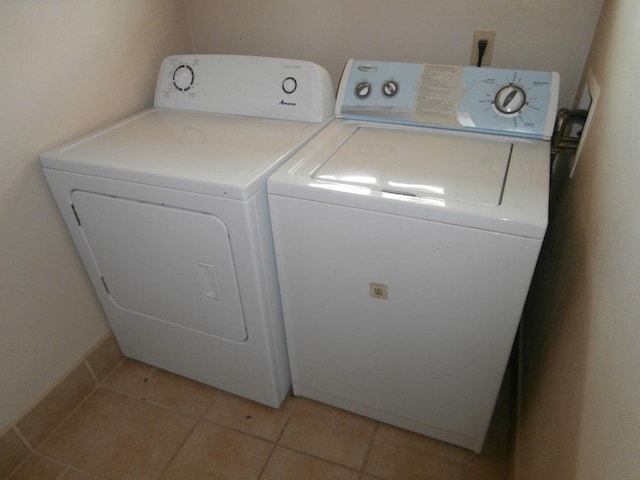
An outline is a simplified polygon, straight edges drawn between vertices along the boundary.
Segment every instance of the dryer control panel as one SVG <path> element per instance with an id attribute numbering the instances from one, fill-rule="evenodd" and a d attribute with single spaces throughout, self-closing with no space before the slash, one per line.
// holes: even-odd
<path id="1" fill-rule="evenodd" d="M 545 72 L 477 67 L 349 60 L 346 65 L 339 88 L 336 106 L 336 117 L 413 125 L 535 138 L 549 139 L 553 131 L 557 107 L 559 88 L 559 75 L 555 72 Z"/>
<path id="2" fill-rule="evenodd" d="M 322 67 L 314 63 L 296 60 L 253 56 L 229 55 L 178 55 L 167 57 L 162 63 L 157 81 L 154 105 L 159 107 L 289 120 L 323 122 L 332 117 L 335 103 L 333 86 L 327 71 Z"/>

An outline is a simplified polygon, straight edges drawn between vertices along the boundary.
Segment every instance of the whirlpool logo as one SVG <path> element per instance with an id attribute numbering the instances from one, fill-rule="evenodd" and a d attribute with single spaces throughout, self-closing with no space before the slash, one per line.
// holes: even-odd
<path id="1" fill-rule="evenodd" d="M 291 106 L 295 106 L 298 105 L 294 102 L 286 102 L 285 100 L 281 100 L 279 103 L 280 105 Z"/>

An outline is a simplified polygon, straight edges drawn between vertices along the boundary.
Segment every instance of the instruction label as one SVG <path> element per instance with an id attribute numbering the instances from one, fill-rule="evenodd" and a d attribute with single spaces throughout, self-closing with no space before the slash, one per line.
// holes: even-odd
<path id="1" fill-rule="evenodd" d="M 424 65 L 421 77 L 417 86 L 415 104 L 415 120 L 428 125 L 458 127 L 460 126 L 457 116 L 458 105 L 465 92 L 463 81 L 464 67 L 460 66 L 432 65 Z"/>

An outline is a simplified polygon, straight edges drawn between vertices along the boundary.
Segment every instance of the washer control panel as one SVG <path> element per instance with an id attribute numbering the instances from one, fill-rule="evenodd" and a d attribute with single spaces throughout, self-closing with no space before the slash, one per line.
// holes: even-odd
<path id="1" fill-rule="evenodd" d="M 475 67 L 348 60 L 339 88 L 336 106 L 336 115 L 340 117 L 459 130 L 464 130 L 505 135 L 549 139 L 553 131 L 557 107 L 559 88 L 559 75 L 555 72 L 545 72 Z"/>
<path id="2" fill-rule="evenodd" d="M 332 82 L 325 69 L 313 63 L 296 60 L 236 55 L 178 55 L 166 58 L 162 63 L 157 81 L 154 105 L 158 107 L 291 120 L 323 122 L 331 118 L 334 112 L 335 99 Z"/>

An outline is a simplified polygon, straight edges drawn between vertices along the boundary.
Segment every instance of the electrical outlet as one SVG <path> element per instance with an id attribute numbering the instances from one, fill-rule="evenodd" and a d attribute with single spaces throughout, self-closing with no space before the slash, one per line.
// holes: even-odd
<path id="1" fill-rule="evenodd" d="M 491 65 L 494 47 L 496 31 L 475 31 L 473 35 L 473 41 L 471 51 L 471 55 L 470 64 L 476 66 L 478 62 L 478 42 L 481 40 L 487 40 L 487 46 L 484 54 L 482 58 L 482 66 L 487 66 Z"/>

